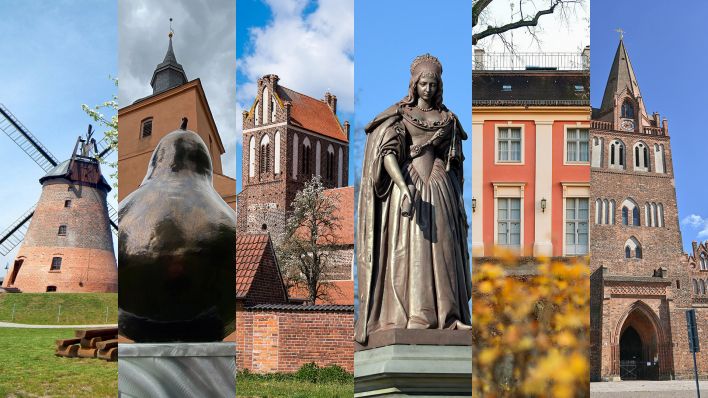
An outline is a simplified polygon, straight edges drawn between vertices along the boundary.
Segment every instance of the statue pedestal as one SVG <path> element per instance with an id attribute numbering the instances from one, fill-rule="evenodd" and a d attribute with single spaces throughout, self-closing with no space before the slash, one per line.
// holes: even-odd
<path id="1" fill-rule="evenodd" d="M 234 398 L 236 393 L 235 379 L 236 373 L 235 357 L 236 353 L 235 343 L 214 342 L 216 343 L 151 343 L 119 344 L 118 355 L 119 382 L 118 387 L 120 398 L 158 397 L 172 398 L 197 397 Z"/>
<path id="2" fill-rule="evenodd" d="M 444 330 L 388 330 L 370 335 L 366 345 L 358 345 L 355 354 L 355 397 L 434 397 L 470 397 L 472 392 L 471 380 L 472 376 L 472 337 L 470 331 Z"/>

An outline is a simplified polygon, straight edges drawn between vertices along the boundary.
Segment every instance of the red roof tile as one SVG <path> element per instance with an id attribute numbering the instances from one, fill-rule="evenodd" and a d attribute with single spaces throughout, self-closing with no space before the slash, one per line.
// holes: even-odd
<path id="1" fill-rule="evenodd" d="M 237 234 L 236 247 L 236 291 L 237 297 L 244 297 L 249 291 L 255 275 L 257 271 L 269 242 L 269 236 L 266 234 Z"/>
<path id="2" fill-rule="evenodd" d="M 294 125 L 340 141 L 349 142 L 346 134 L 338 119 L 329 106 L 325 102 L 297 92 L 279 85 L 277 87 L 277 94 L 282 102 L 288 101 L 292 104 L 291 113 L 291 121 Z"/>

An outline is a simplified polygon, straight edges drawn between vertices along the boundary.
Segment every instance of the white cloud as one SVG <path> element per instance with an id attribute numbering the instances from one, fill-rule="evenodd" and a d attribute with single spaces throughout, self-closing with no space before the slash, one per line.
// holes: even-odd
<path id="1" fill-rule="evenodd" d="M 681 223 L 693 229 L 697 232 L 697 238 L 701 239 L 704 238 L 708 238 L 708 219 L 696 214 L 692 214 L 682 219 Z"/>
<path id="2" fill-rule="evenodd" d="M 339 108 L 344 112 L 354 112 L 354 67 L 353 62 L 354 40 L 354 11 L 353 0 L 320 0 L 316 2 L 316 9 L 311 13 L 303 15 L 305 9 L 310 2 L 306 0 L 289 1 L 285 0 L 265 0 L 273 13 L 273 19 L 264 27 L 251 28 L 248 49 L 236 65 L 240 73 L 247 77 L 248 82 L 239 86 L 237 92 L 239 110 L 237 118 L 241 119 L 241 110 L 249 108 L 256 93 L 257 79 L 266 74 L 277 74 L 282 84 L 297 91 L 316 97 L 322 97 L 327 90 L 337 95 Z M 239 141 L 242 135 L 238 134 Z"/>
<path id="3" fill-rule="evenodd" d="M 119 6 L 119 104 L 125 106 L 140 98 L 151 94 L 150 80 L 156 65 L 162 62 L 168 43 L 169 17 L 173 18 L 174 39 L 173 46 L 177 60 L 184 68 L 188 79 L 200 78 L 226 152 L 222 158 L 224 173 L 235 177 L 235 151 L 237 135 L 234 101 L 235 95 L 235 6 L 234 0 L 155 0 L 148 2 L 137 0 L 121 0 Z M 180 124 L 176 120 L 175 129 Z"/>

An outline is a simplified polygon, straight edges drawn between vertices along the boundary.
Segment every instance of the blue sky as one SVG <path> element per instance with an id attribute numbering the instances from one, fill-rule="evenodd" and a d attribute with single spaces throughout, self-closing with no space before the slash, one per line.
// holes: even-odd
<path id="1" fill-rule="evenodd" d="M 354 0 L 238 0 L 237 5 L 236 37 L 237 51 L 236 103 L 237 111 L 237 148 L 236 159 L 237 191 L 241 191 L 241 161 L 242 157 L 241 134 L 241 123 L 242 111 L 249 109 L 255 97 L 257 79 L 266 74 L 277 74 L 280 78 L 279 84 L 315 98 L 323 98 L 325 91 L 329 91 L 338 97 L 338 115 L 341 121 L 353 121 L 354 98 Z M 353 181 L 353 172 L 350 168 L 349 182 Z"/>
<path id="2" fill-rule="evenodd" d="M 421 0 L 380 2 L 357 1 L 355 5 L 355 97 L 356 111 L 350 159 L 350 171 L 360 177 L 365 137 L 363 127 L 378 114 L 405 96 L 410 78 L 409 66 L 412 61 L 418 55 L 429 53 L 439 58 L 443 66 L 444 104 L 457 115 L 467 133 L 471 135 L 471 80 L 472 76 L 471 13 L 471 2 L 449 2 L 443 7 Z M 467 139 L 462 147 L 466 156 L 465 169 L 465 201 L 468 215 L 471 215 L 471 140 Z"/>
<path id="3" fill-rule="evenodd" d="M 708 27 L 703 18 L 708 12 L 708 2 L 693 2 L 687 7 L 674 6 L 664 7 L 664 2 L 617 2 L 591 1 L 591 101 L 594 106 L 599 106 L 619 38 L 616 28 L 625 30 L 624 41 L 649 113 L 656 111 L 668 119 L 671 142 L 680 225 L 682 233 L 684 250 L 690 250 L 692 240 L 708 240 L 708 202 L 706 198 L 705 175 L 708 170 L 705 159 L 708 146 L 708 131 L 702 127 L 701 117 L 705 115 L 708 80 L 703 70 L 708 62 Z M 660 7 L 661 18 L 657 20 L 657 11 Z"/>
<path id="4" fill-rule="evenodd" d="M 86 132 L 87 125 L 92 122 L 81 109 L 81 104 L 95 105 L 110 99 L 117 90 L 108 76 L 117 76 L 117 17 L 116 0 L 31 2 L 17 1 L 0 1 L 0 38 L 0 100 L 60 161 L 69 158 L 77 137 Z M 4 229 L 37 201 L 41 192 L 38 180 L 43 174 L 42 170 L 4 134 L 0 133 L 0 176 L 4 184 L 0 192 L 0 231 Z M 6 257 L 0 256 L 0 276 L 4 276 L 6 264 L 14 259 L 15 252 Z M 117 208 L 112 191 L 108 196 Z"/>

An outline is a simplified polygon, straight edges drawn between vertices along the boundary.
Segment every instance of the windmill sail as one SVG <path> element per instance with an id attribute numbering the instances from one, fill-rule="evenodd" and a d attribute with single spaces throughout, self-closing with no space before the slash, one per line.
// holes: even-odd
<path id="1" fill-rule="evenodd" d="M 0 235 L 0 254 L 4 256 L 9 253 L 22 242 L 29 226 L 29 221 L 33 215 L 36 207 L 36 205 L 34 205 L 20 217 L 4 231 Z"/>
<path id="2" fill-rule="evenodd" d="M 29 131 L 4 105 L 0 104 L 0 129 L 6 134 L 46 172 L 50 170 L 59 163 L 57 159 L 51 154 L 47 148 L 42 145 L 36 137 L 29 132 Z"/>
<path id="3" fill-rule="evenodd" d="M 0 104 L 0 129 L 11 139 L 36 163 L 46 172 L 50 171 L 59 163 L 56 158 L 3 104 Z M 20 243 L 24 237 L 24 232 L 27 228 L 27 222 L 34 212 L 34 206 L 30 212 L 26 213 L 4 231 L 0 236 L 0 253 L 5 254 L 6 246 L 9 247 L 8 252 Z M 108 140 L 104 137 L 97 145 L 97 155 L 104 158 L 112 152 L 113 148 L 108 144 Z M 113 233 L 117 235 L 117 211 L 108 203 L 108 210 L 110 222 L 113 229 Z M 18 224 L 25 216 L 26 218 L 23 222 Z"/>

